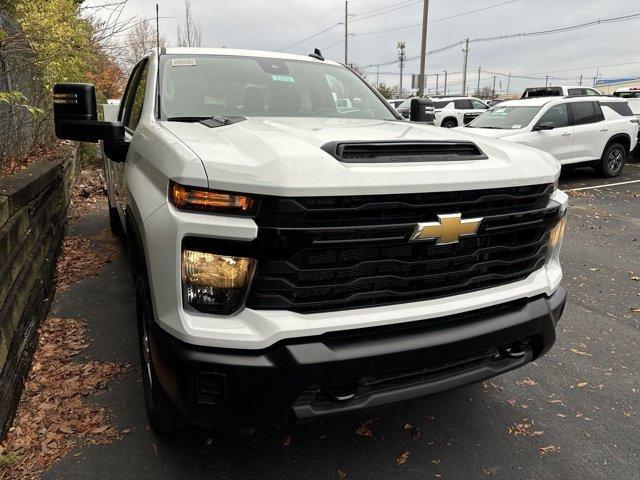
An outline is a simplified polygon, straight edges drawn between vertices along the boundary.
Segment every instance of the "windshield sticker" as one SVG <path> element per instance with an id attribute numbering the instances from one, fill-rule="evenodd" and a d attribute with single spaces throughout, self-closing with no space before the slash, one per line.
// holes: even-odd
<path id="1" fill-rule="evenodd" d="M 273 81 L 289 83 L 295 83 L 295 81 L 293 77 L 289 75 L 280 75 L 272 74 L 271 76 Z"/>
<path id="2" fill-rule="evenodd" d="M 523 127 L 519 124 L 516 124 L 512 126 L 512 129 L 520 129 Z"/>
<path id="3" fill-rule="evenodd" d="M 172 67 L 177 67 L 196 66 L 196 60 L 194 59 L 187 59 L 184 58 L 180 59 L 172 59 Z"/>

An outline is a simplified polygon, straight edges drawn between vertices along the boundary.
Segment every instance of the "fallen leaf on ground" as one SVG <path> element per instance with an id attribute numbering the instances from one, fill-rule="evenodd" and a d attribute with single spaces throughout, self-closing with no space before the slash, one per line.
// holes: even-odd
<path id="1" fill-rule="evenodd" d="M 358 435 L 372 438 L 375 436 L 374 435 L 370 427 L 373 423 L 373 419 L 369 419 L 359 426 L 356 432 Z"/>
<path id="2" fill-rule="evenodd" d="M 578 350 L 574 348 L 571 348 L 570 351 L 580 356 L 594 356 L 584 351 Z"/>
<path id="3" fill-rule="evenodd" d="M 535 437 L 544 435 L 544 431 L 538 430 L 531 430 L 536 427 L 534 422 L 528 419 L 523 419 L 520 423 L 516 423 L 511 427 L 508 428 L 508 433 L 517 436 L 522 436 Z"/>
<path id="4" fill-rule="evenodd" d="M 5 466 L 0 465 L 0 478 L 19 478 L 25 480 L 40 478 L 40 474 L 69 452 L 80 438 L 91 444 L 101 445 L 111 443 L 120 437 L 121 433 L 109 424 L 109 411 L 104 407 L 87 403 L 87 397 L 105 390 L 110 382 L 123 373 L 128 366 L 124 364 L 94 362 L 80 363 L 76 357 L 88 344 L 85 336 L 86 324 L 84 320 L 49 317 L 40 325 L 38 344 L 13 425 L 6 438 L 0 445 L 0 454 L 10 454 L 19 456 L 21 461 Z"/>
<path id="5" fill-rule="evenodd" d="M 411 453 L 410 451 L 405 451 L 398 456 L 396 460 L 397 465 L 402 465 L 406 463 Z"/>
<path id="6" fill-rule="evenodd" d="M 547 446 L 538 448 L 538 450 L 541 456 L 552 453 L 557 453 L 560 451 L 560 447 L 558 447 L 554 445 L 549 445 Z"/>
<path id="7" fill-rule="evenodd" d="M 289 447 L 291 444 L 292 440 L 292 436 L 290 435 L 289 435 L 283 440 L 283 444 L 281 444 L 285 447 Z"/>
<path id="8" fill-rule="evenodd" d="M 517 385 L 522 386 L 526 385 L 527 386 L 533 386 L 537 385 L 537 382 L 536 382 L 532 379 L 528 377 L 525 378 L 521 380 L 518 380 L 516 381 Z"/>

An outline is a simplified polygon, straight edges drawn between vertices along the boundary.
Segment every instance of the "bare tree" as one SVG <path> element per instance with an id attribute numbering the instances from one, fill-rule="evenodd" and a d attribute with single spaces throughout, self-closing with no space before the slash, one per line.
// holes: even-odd
<path id="1" fill-rule="evenodd" d="M 156 28 L 154 23 L 148 19 L 143 19 L 133 24 L 127 35 L 125 46 L 126 48 L 123 58 L 123 67 L 126 72 L 130 72 L 139 60 L 148 52 L 156 47 L 157 38 L 156 37 Z M 161 35 L 160 38 L 160 47 L 166 46 L 166 39 Z"/>
<path id="2" fill-rule="evenodd" d="M 191 10 L 191 0 L 185 0 L 185 22 L 184 27 L 178 25 L 177 36 L 177 43 L 179 47 L 201 47 L 201 31 L 199 26 L 193 18 Z"/>

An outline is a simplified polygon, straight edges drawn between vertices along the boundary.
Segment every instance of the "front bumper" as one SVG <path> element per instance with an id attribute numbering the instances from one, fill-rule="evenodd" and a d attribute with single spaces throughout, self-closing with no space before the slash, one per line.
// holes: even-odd
<path id="1" fill-rule="evenodd" d="M 555 342 L 555 327 L 564 309 L 567 291 L 560 287 L 553 295 L 520 300 L 464 314 L 396 325 L 334 333 L 280 342 L 264 350 L 238 350 L 197 347 L 179 341 L 157 326 L 151 331 L 151 351 L 158 378 L 165 391 L 189 420 L 203 426 L 231 425 L 254 428 L 361 409 L 426 395 L 480 381 L 520 367 L 546 353 Z"/>

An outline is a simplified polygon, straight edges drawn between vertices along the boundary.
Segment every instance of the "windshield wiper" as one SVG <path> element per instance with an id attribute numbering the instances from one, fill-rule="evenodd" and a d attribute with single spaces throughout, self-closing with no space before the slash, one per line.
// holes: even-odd
<path id="1" fill-rule="evenodd" d="M 167 118 L 167 121 L 172 121 L 190 123 L 194 123 L 198 122 L 213 129 L 214 128 L 234 124 L 247 120 L 247 118 L 242 116 L 222 116 L 217 115 L 213 116 L 193 116 L 171 117 Z"/>

